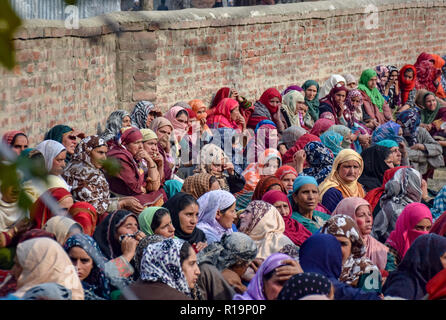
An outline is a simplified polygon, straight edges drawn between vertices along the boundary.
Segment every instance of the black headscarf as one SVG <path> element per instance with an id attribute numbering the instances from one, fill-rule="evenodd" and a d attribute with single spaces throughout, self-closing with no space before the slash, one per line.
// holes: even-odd
<path id="1" fill-rule="evenodd" d="M 111 213 L 97 226 L 93 236 L 94 240 L 96 241 L 105 257 L 108 259 L 113 259 L 119 257 L 122 253 L 120 241 L 114 238 L 118 228 L 124 223 L 124 222 L 129 216 L 133 216 L 138 223 L 137 215 L 129 211 L 125 210 L 118 210 Z M 138 228 L 139 230 L 139 223 Z"/>
<path id="2" fill-rule="evenodd" d="M 297 274 L 287 280 L 279 294 L 277 300 L 298 300 L 308 295 L 324 295 L 328 296 L 330 293 L 332 284 L 330 280 L 326 277 L 324 275 L 312 272 L 305 272 L 303 273 Z"/>
<path id="3" fill-rule="evenodd" d="M 172 223 L 175 228 L 175 236 L 188 242 L 192 244 L 206 241 L 206 237 L 203 231 L 196 227 L 190 235 L 186 233 L 181 229 L 179 217 L 179 212 L 183 210 L 187 206 L 192 203 L 197 203 L 195 199 L 192 195 L 183 192 L 179 192 L 171 198 L 165 203 L 164 203 L 163 207 L 168 209 L 171 215 Z"/>
<path id="4" fill-rule="evenodd" d="M 446 251 L 446 238 L 435 234 L 427 234 L 419 237 L 414 241 L 396 270 L 390 273 L 383 288 L 384 295 L 396 296 L 411 300 L 421 300 L 426 294 L 426 286 L 427 282 L 443 269 L 440 258 Z"/>
<path id="5" fill-rule="evenodd" d="M 382 186 L 384 173 L 389 167 L 385 162 L 385 161 L 391 153 L 390 148 L 378 145 L 374 145 L 364 150 L 361 154 L 364 162 L 364 169 L 361 176 L 358 180 L 363 186 L 366 191 L 367 192 L 371 190 Z"/>

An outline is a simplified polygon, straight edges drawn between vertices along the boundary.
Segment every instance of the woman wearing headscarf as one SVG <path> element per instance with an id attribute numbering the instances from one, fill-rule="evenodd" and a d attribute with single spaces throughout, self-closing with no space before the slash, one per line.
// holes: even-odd
<path id="1" fill-rule="evenodd" d="M 285 223 L 285 228 L 284 235 L 288 237 L 295 245 L 300 246 L 307 238 L 311 236 L 311 232 L 295 219 L 292 219 L 292 208 L 290 203 L 286 194 L 281 191 L 277 190 L 271 190 L 266 192 L 262 198 L 262 201 L 266 202 L 274 206 L 278 210 L 282 217 Z"/>
<path id="2" fill-rule="evenodd" d="M 349 109 L 345 105 L 345 99 L 349 90 L 344 86 L 336 85 L 338 86 L 333 87 L 327 95 L 322 97 L 320 100 L 319 112 L 321 115 L 327 112 L 332 114 L 334 118 L 335 124 L 342 124 L 346 125 L 350 120 L 351 122 L 352 115 Z"/>
<path id="3" fill-rule="evenodd" d="M 200 198 L 204 194 L 207 192 L 220 189 L 220 185 L 216 178 L 212 175 L 207 173 L 199 173 L 188 177 L 185 179 L 182 187 L 181 192 L 189 193 L 196 199 Z"/>
<path id="4" fill-rule="evenodd" d="M 213 136 L 212 132 L 207 124 L 207 114 L 206 112 L 207 108 L 203 101 L 198 99 L 194 99 L 187 103 L 191 106 L 192 110 L 196 115 L 196 120 L 192 120 L 191 126 L 188 133 L 191 137 L 192 144 L 196 144 L 201 146 L 212 141 Z"/>
<path id="5" fill-rule="evenodd" d="M 443 72 L 445 64 L 446 64 L 444 59 L 440 56 L 436 54 L 431 54 L 432 58 L 433 57 L 434 61 L 433 65 L 436 70 L 436 74 L 437 72 L 439 74 L 434 82 L 434 86 L 438 87 L 437 88 L 435 95 L 441 99 L 445 99 L 446 97 L 445 87 L 444 82 L 444 77 Z"/>
<path id="6" fill-rule="evenodd" d="M 28 144 L 29 144 L 28 138 L 24 132 L 23 131 L 13 130 L 14 131 L 9 131 L 4 134 L 2 138 L 3 142 L 4 142 L 9 146 L 10 146 L 15 153 L 19 156 L 22 151 L 28 148 Z"/>
<path id="7" fill-rule="evenodd" d="M 359 82 L 358 88 L 361 92 L 363 99 L 363 104 L 365 113 L 367 113 L 370 118 L 376 120 L 376 126 L 392 119 L 391 111 L 387 103 L 380 92 L 377 88 L 377 73 L 372 69 L 365 69 L 361 75 Z"/>
<path id="8" fill-rule="evenodd" d="M 276 300 L 334 300 L 334 288 L 330 280 L 323 275 L 311 272 L 305 273 L 305 272 L 292 276 L 284 285 Z"/>
<path id="9" fill-rule="evenodd" d="M 377 143 L 384 140 L 392 140 L 398 143 L 399 143 L 403 141 L 402 132 L 401 126 L 397 123 L 393 121 L 389 121 L 384 124 L 380 125 L 373 131 L 372 138 L 372 143 L 376 144 Z"/>
<path id="10" fill-rule="evenodd" d="M 287 191 L 280 179 L 275 176 L 271 175 L 267 175 L 267 176 L 262 177 L 257 184 L 253 194 L 251 200 L 261 200 L 264 194 L 271 190 L 278 190 L 284 193 L 285 195 Z"/>
<path id="11" fill-rule="evenodd" d="M 383 288 L 384 295 L 396 296 L 411 300 L 422 300 L 427 293 L 426 288 L 427 283 L 439 272 L 445 268 L 444 255 L 446 252 L 446 239 L 436 234 L 420 235 L 413 243 L 408 250 L 404 258 L 395 271 L 390 273 Z"/>
<path id="12" fill-rule="evenodd" d="M 124 210 L 119 210 L 109 214 L 97 227 L 94 233 L 93 237 L 106 259 L 113 260 L 121 275 L 123 275 L 127 278 L 134 274 L 134 265 L 133 267 L 135 251 L 139 241 L 146 236 L 139 229 L 138 217 L 132 212 Z"/>
<path id="13" fill-rule="evenodd" d="M 309 142 L 316 141 L 321 141 L 319 137 L 308 133 L 303 134 L 297 141 L 296 140 L 293 146 L 287 150 L 282 159 L 284 164 L 293 164 L 298 172 L 302 170 L 296 165 L 304 165 L 304 161 L 302 161 L 306 159 L 300 158 L 301 162 L 300 163 L 296 163 L 296 159 L 295 159 L 297 151 L 304 149 L 304 148 Z"/>
<path id="14" fill-rule="evenodd" d="M 382 183 L 384 174 L 387 169 L 393 168 L 393 164 L 391 156 L 391 152 L 389 148 L 377 145 L 374 145 L 364 150 L 361 154 L 361 156 L 364 162 L 364 169 L 358 181 L 362 184 L 366 192 L 368 192 L 373 189 L 380 187 Z"/>
<path id="15" fill-rule="evenodd" d="M 434 199 L 432 209 L 431 207 L 431 212 L 435 221 L 436 220 L 446 211 L 446 186 L 445 184 L 438 192 Z"/>
<path id="16" fill-rule="evenodd" d="M 282 183 L 285 187 L 287 192 L 285 192 L 286 194 L 292 192 L 294 180 L 296 179 L 299 174 L 298 173 L 294 167 L 286 165 L 282 165 L 276 172 L 275 175 Z"/>
<path id="17" fill-rule="evenodd" d="M 239 110 L 241 114 L 245 120 L 245 123 L 247 123 L 251 114 L 253 113 L 254 107 L 251 102 L 246 99 L 246 98 L 241 96 L 234 88 L 224 87 L 219 89 L 213 98 L 210 106 L 208 110 L 206 111 L 208 116 L 212 115 L 215 111 L 215 107 L 225 98 L 231 98 L 235 100 L 239 103 L 240 110 Z"/>
<path id="18" fill-rule="evenodd" d="M 374 70 L 376 72 L 377 78 L 376 86 L 378 90 L 385 99 L 384 92 L 385 86 L 389 78 L 389 69 L 384 65 L 379 65 L 375 67 Z"/>
<path id="19" fill-rule="evenodd" d="M 343 256 L 340 242 L 338 241 L 336 237 L 330 234 L 321 234 L 320 233 L 312 236 L 304 242 L 299 251 L 299 261 L 304 272 L 312 272 L 323 275 L 331 281 L 335 289 L 334 296 L 335 300 L 380 300 L 379 294 L 375 291 L 366 292 L 358 288 L 354 288 L 346 283 L 339 280 L 343 267 Z"/>
<path id="20" fill-rule="evenodd" d="M 78 131 L 71 127 L 64 125 L 56 125 L 49 130 L 44 136 L 44 140 L 50 140 L 57 141 L 65 147 L 67 153 L 66 156 L 65 163 L 69 162 L 77 144 L 77 138 L 84 138 L 85 134 Z"/>
<path id="21" fill-rule="evenodd" d="M 236 194 L 237 200 L 237 210 L 244 209 L 248 204 L 251 200 L 255 189 L 258 183 L 263 176 L 274 175 L 277 170 L 281 165 L 282 161 L 280 153 L 275 149 L 266 149 L 263 155 L 260 157 L 258 162 L 249 164 L 243 172 L 242 174 L 246 182 L 242 190 Z"/>
<path id="22" fill-rule="evenodd" d="M 182 190 L 183 183 L 177 180 L 166 180 L 163 186 L 164 191 L 166 192 L 167 198 L 168 199 L 169 199 Z"/>
<path id="23" fill-rule="evenodd" d="M 150 125 L 149 129 L 156 133 L 158 140 L 158 149 L 159 153 L 163 159 L 163 168 L 164 172 L 163 181 L 173 179 L 176 161 L 171 154 L 171 146 L 170 136 L 174 129 L 173 125 L 171 124 L 169 120 L 163 117 L 157 117 Z M 172 153 L 174 153 L 173 149 Z"/>
<path id="24" fill-rule="evenodd" d="M 246 234 L 252 238 L 258 247 L 258 253 L 256 257 L 265 259 L 270 255 L 280 251 L 285 245 L 295 245 L 288 237 L 284 235 L 285 227 L 284 221 L 278 210 L 272 205 L 263 201 L 253 200 L 240 215 L 239 220 L 239 226 L 238 230 Z"/>
<path id="25" fill-rule="evenodd" d="M 210 174 L 216 178 L 220 186 L 220 189 L 228 191 L 233 194 L 234 194 L 242 190 L 245 185 L 245 178 L 235 170 L 234 164 L 230 160 L 221 148 L 214 144 L 207 144 L 200 150 L 199 159 L 200 162 L 196 165 L 195 173 L 206 173 Z"/>
<path id="26" fill-rule="evenodd" d="M 424 89 L 428 90 L 432 92 L 436 92 L 439 84 L 436 80 L 441 75 L 441 71 L 439 69 L 435 68 L 434 64 L 435 60 L 433 56 L 425 52 L 424 52 L 419 55 L 415 64 L 414 65 L 417 74 L 415 86 L 417 90 Z"/>
<path id="27" fill-rule="evenodd" d="M 410 107 L 415 107 L 415 101 L 417 89 L 415 88 L 417 73 L 415 66 L 411 65 L 404 65 L 401 69 L 399 73 L 398 78 L 399 87 L 401 91 L 401 107 L 397 107 L 397 111 L 403 111 Z"/>
<path id="28" fill-rule="evenodd" d="M 249 140 L 243 153 L 246 158 L 247 164 L 242 163 L 244 168 L 248 164 L 257 162 L 264 152 L 265 150 L 270 148 L 274 149 L 278 149 L 278 142 L 279 138 L 277 128 L 275 124 L 270 120 L 263 120 L 258 123 L 254 132 L 254 136 Z"/>
<path id="29" fill-rule="evenodd" d="M 232 227 L 234 220 L 236 217 L 235 207 L 236 199 L 232 194 L 224 190 L 213 190 L 215 191 L 210 191 L 201 196 L 197 201 L 199 205 L 199 211 L 197 227 L 205 233 L 208 244 L 219 241 L 224 234 L 230 234 L 233 232 Z"/>
<path id="30" fill-rule="evenodd" d="M 164 117 L 168 120 L 169 120 L 173 127 L 173 133 L 176 140 L 179 143 L 187 133 L 189 117 L 187 111 L 182 107 L 178 106 L 174 106 L 168 110 L 165 114 Z"/>
<path id="31" fill-rule="evenodd" d="M 131 125 L 139 129 L 149 128 L 153 120 L 157 117 L 162 116 L 161 112 L 154 106 L 154 104 L 149 101 L 139 101 L 135 106 L 133 110 L 130 115 L 131 121 Z"/>
<path id="32" fill-rule="evenodd" d="M 321 231 L 322 234 L 330 234 L 336 237 L 341 244 L 343 256 L 343 265 L 339 281 L 346 283 L 354 287 L 360 288 L 366 291 L 380 291 L 381 287 L 381 279 L 379 269 L 366 255 L 366 248 L 360 234 L 359 228 L 354 219 L 344 214 L 335 214 L 326 222 Z M 372 277 L 376 284 L 373 288 L 367 288 L 368 284 Z"/>
<path id="33" fill-rule="evenodd" d="M 123 127 L 128 127 L 132 125 L 130 115 L 126 110 L 117 110 L 112 112 L 108 118 L 106 122 L 105 130 L 102 133 L 98 132 L 98 136 L 102 139 L 107 143 L 109 141 L 114 139 Z"/>
<path id="34" fill-rule="evenodd" d="M 244 131 L 246 127 L 243 116 L 240 113 L 239 108 L 239 104 L 236 100 L 229 98 L 224 98 L 216 107 L 213 114 L 208 116 L 206 121 L 210 128 L 218 129 L 219 128 L 229 128 Z"/>
<path id="35" fill-rule="evenodd" d="M 304 129 L 300 127 L 295 126 L 291 126 L 283 131 L 281 140 L 279 143 L 281 142 L 285 144 L 287 149 L 290 149 L 295 144 L 298 139 L 308 132 Z"/>
<path id="36" fill-rule="evenodd" d="M 365 192 L 358 180 L 362 173 L 364 167 L 362 158 L 356 151 L 349 149 L 344 149 L 339 152 L 334 161 L 331 172 L 320 186 L 319 185 L 320 196 L 322 200 L 321 203 L 331 212 L 335 209 L 337 205 L 342 199 L 355 196 L 364 198 Z"/>
<path id="37" fill-rule="evenodd" d="M 322 183 L 331 171 L 334 159 L 333 152 L 323 144 L 317 141 L 312 141 L 305 145 L 304 150 L 306 154 L 306 160 L 310 166 L 308 168 L 304 168 L 300 175 L 307 176 L 311 176 L 315 178 L 318 184 Z"/>
<path id="38" fill-rule="evenodd" d="M 420 126 L 424 128 L 434 137 L 438 131 L 442 132 L 441 125 L 443 122 L 442 117 L 446 112 L 446 108 L 442 105 L 437 97 L 432 92 L 422 89 L 417 92 L 416 103 L 419 108 L 421 119 Z M 439 136 L 443 136 L 440 133 Z"/>
<path id="39" fill-rule="evenodd" d="M 180 192 L 168 200 L 163 206 L 165 208 L 170 212 L 172 223 L 175 229 L 175 236 L 178 238 L 189 242 L 194 248 L 198 252 L 208 245 L 205 233 L 197 227 L 199 210 L 199 206 L 197 201 L 191 194 Z"/>
<path id="40" fill-rule="evenodd" d="M 332 125 L 335 125 L 335 122 L 331 120 L 327 119 L 323 119 L 321 118 L 316 121 L 313 127 L 310 132 L 310 134 L 320 137 L 320 135 L 327 131 Z"/>
<path id="41" fill-rule="evenodd" d="M 392 65 L 388 65 L 387 68 L 389 71 L 389 76 L 387 82 L 384 87 L 383 97 L 386 99 L 392 112 L 401 105 L 401 97 L 399 83 L 398 79 L 399 71 L 396 67 Z"/>
<path id="42" fill-rule="evenodd" d="M 373 237 L 383 243 L 384 243 L 389 236 L 391 231 L 395 229 L 396 222 L 403 209 L 409 204 L 413 202 L 420 202 L 422 198 L 421 181 L 421 177 L 420 173 L 412 168 L 403 167 L 398 169 L 394 175 L 385 185 L 385 189 L 380 199 L 379 206 L 380 204 L 379 210 L 376 215 L 373 224 L 373 229 L 372 233 Z M 376 207 L 374 212 L 376 212 Z"/>
<path id="43" fill-rule="evenodd" d="M 302 86 L 303 91 L 304 89 L 305 99 L 305 103 L 308 107 L 308 113 L 311 117 L 314 122 L 316 122 L 319 118 L 319 85 L 316 81 L 312 80 L 306 80 Z"/>
<path id="44" fill-rule="evenodd" d="M 242 277 L 257 254 L 257 247 L 253 240 L 245 234 L 240 232 L 235 232 L 228 235 L 224 235 L 219 242 L 214 242 L 200 252 L 197 256 L 198 263 L 201 271 L 198 281 L 198 285 L 203 293 L 204 300 L 231 300 L 236 293 L 242 294 L 247 290 L 246 286 L 242 283 Z"/>
<path id="45" fill-rule="evenodd" d="M 446 269 L 443 269 L 440 271 L 432 278 L 427 282 L 426 287 L 427 296 L 427 300 L 445 300 L 446 296 Z"/>
<path id="46" fill-rule="evenodd" d="M 385 243 L 389 250 L 388 254 L 386 270 L 391 271 L 395 270 L 403 259 L 415 239 L 424 234 L 428 234 L 430 229 L 432 226 L 432 216 L 428 207 L 420 203 L 409 203 L 404 209 L 398 217 L 395 225 L 395 229 L 391 232 Z"/>
<path id="47" fill-rule="evenodd" d="M 358 84 L 357 82 L 357 78 L 354 75 L 350 74 L 348 74 L 343 75 L 343 76 L 346 81 L 345 85 L 350 91 L 356 89 Z"/>
<path id="48" fill-rule="evenodd" d="M 311 116 L 308 112 L 308 107 L 305 103 L 304 95 L 300 92 L 295 90 L 291 90 L 282 97 L 282 103 L 281 108 L 282 116 L 284 119 L 286 124 L 286 128 L 293 126 L 298 126 L 307 129 L 312 127 L 314 123 Z"/>
<path id="49" fill-rule="evenodd" d="M 256 125 L 263 120 L 271 120 L 276 124 L 279 134 L 283 132 L 285 128 L 283 125 L 280 112 L 280 105 L 282 102 L 282 97 L 280 93 L 277 89 L 273 88 L 268 88 L 262 95 L 258 101 L 254 105 L 254 110 L 249 119 L 247 124 L 247 128 L 255 129 Z"/>
<path id="50" fill-rule="evenodd" d="M 173 225 L 171 217 L 169 212 L 166 208 L 160 207 L 148 207 L 143 210 L 138 216 L 138 221 L 141 229 L 145 234 L 147 236 L 155 235 L 159 235 L 165 238 L 173 238 L 175 229 Z"/>
<path id="51" fill-rule="evenodd" d="M 64 216 L 56 216 L 51 218 L 43 225 L 42 230 L 46 231 L 55 235 L 57 241 L 62 247 L 68 238 L 74 234 L 83 233 L 83 227 L 78 223 L 72 219 L 68 217 Z"/>
<path id="52" fill-rule="evenodd" d="M 261 264 L 254 277 L 250 282 L 245 293 L 243 294 L 236 294 L 232 300 L 276 300 L 278 295 L 284 284 L 288 280 L 294 275 L 302 272 L 298 262 L 288 255 L 280 253 L 275 253 L 268 256 L 265 261 Z"/>
<path id="53" fill-rule="evenodd" d="M 121 166 L 119 174 L 112 176 L 106 173 L 106 178 L 113 193 L 119 196 L 134 196 L 143 206 L 150 205 L 161 204 L 165 196 L 164 192 L 158 190 L 154 184 L 156 180 L 159 187 L 159 172 L 148 154 L 143 148 L 142 142 L 143 137 L 139 129 L 132 127 L 122 132 L 121 136 L 117 142 L 107 153 L 107 157 L 117 159 Z M 148 163 L 154 164 L 148 168 L 148 175 L 146 179 L 143 171 L 138 163 L 144 160 Z"/>
<path id="54" fill-rule="evenodd" d="M 344 149 L 344 147 L 342 147 L 344 140 L 344 138 L 340 133 L 329 130 L 325 132 L 320 136 L 321 142 L 322 144 L 332 152 L 334 157 L 338 155 L 340 151 Z"/>
<path id="55" fill-rule="evenodd" d="M 293 187 L 293 193 L 288 196 L 292 210 L 292 214 L 291 218 L 299 222 L 313 234 L 320 229 L 323 225 L 330 217 L 329 215 L 315 209 L 318 205 L 320 197 L 319 196 L 318 184 L 315 178 L 311 176 L 298 176 L 294 182 Z"/>
<path id="56" fill-rule="evenodd" d="M 82 226 L 84 233 L 90 236 L 92 236 L 94 232 L 99 219 L 98 220 L 98 215 L 96 209 L 92 205 L 87 202 L 80 201 L 73 204 L 68 211 L 71 218 Z"/>
<path id="57" fill-rule="evenodd" d="M 146 300 L 192 300 L 195 298 L 194 293 L 194 288 L 200 274 L 200 270 L 196 261 L 196 255 L 190 244 L 186 241 L 178 239 L 166 239 L 166 240 L 148 245 L 145 250 L 142 258 L 140 271 L 141 275 L 139 281 L 124 289 L 121 296 L 129 300 L 134 300 L 125 294 L 129 290 L 137 299 Z"/>
<path id="58" fill-rule="evenodd" d="M 68 256 L 63 249 L 60 244 L 53 240 L 48 238 L 35 238 L 22 242 L 17 246 L 16 265 L 21 268 L 20 274 L 17 278 L 17 291 L 12 294 L 20 298 L 31 288 L 37 285 L 49 282 L 54 282 L 64 286 L 71 291 L 73 300 L 84 300 L 84 291 L 76 271 Z"/>
<path id="59" fill-rule="evenodd" d="M 372 210 L 371 212 L 370 204 L 364 199 L 357 197 L 349 197 L 341 201 L 333 212 L 333 216 L 341 214 L 348 216 L 354 220 L 358 227 L 359 234 L 366 250 L 365 256 L 373 262 L 378 267 L 380 271 L 385 269 L 387 262 L 388 247 L 381 243 L 371 236 L 373 221 Z"/>
<path id="60" fill-rule="evenodd" d="M 326 80 L 320 89 L 319 93 L 319 97 L 322 98 L 329 94 L 332 89 L 338 85 L 343 86 L 347 84 L 345 79 L 343 76 L 336 74 L 332 74 L 329 79 Z"/>
<path id="61" fill-rule="evenodd" d="M 410 163 L 413 168 L 417 170 L 422 174 L 424 179 L 433 178 L 434 170 L 445 165 L 443 155 L 443 149 L 439 143 L 435 141 L 426 129 L 419 126 L 421 119 L 420 114 L 414 109 L 409 109 L 397 115 L 397 123 L 400 124 L 403 131 L 403 142 L 406 146 Z"/>

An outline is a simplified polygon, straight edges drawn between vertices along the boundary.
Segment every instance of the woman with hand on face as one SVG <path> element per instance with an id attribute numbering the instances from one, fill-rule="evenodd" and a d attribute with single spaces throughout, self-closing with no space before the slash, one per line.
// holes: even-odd
<path id="1" fill-rule="evenodd" d="M 254 107 L 251 102 L 244 97 L 240 95 L 236 89 L 227 87 L 224 87 L 219 89 L 213 98 L 210 106 L 208 110 L 206 110 L 207 116 L 211 116 L 214 113 L 217 106 L 224 98 L 230 98 L 236 100 L 239 104 L 240 113 L 243 117 L 245 123 L 247 123 L 251 114 L 253 113 Z"/>
<path id="2" fill-rule="evenodd" d="M 355 196 L 363 198 L 365 196 L 365 192 L 358 180 L 363 171 L 363 160 L 357 152 L 350 149 L 344 149 L 339 152 L 334 161 L 331 172 L 321 185 L 319 187 L 320 195 L 322 200 L 322 204 L 329 210 L 332 212 L 340 201 L 345 198 Z"/>
<path id="3" fill-rule="evenodd" d="M 322 115 L 326 112 L 331 113 L 336 124 L 340 124 L 347 125 L 348 122 L 351 121 L 352 116 L 350 110 L 346 107 L 345 102 L 348 90 L 345 86 L 341 85 L 337 85 L 332 88 L 328 94 L 320 99 L 319 113 Z"/>
<path id="4" fill-rule="evenodd" d="M 172 131 L 173 133 L 174 128 L 170 121 L 163 117 L 158 117 L 151 122 L 149 129 L 156 133 L 158 140 L 158 153 L 162 156 L 163 160 L 163 166 L 164 172 L 163 181 L 172 179 L 174 175 L 175 169 L 175 160 L 171 154 L 171 142 L 170 138 Z"/>
<path id="5" fill-rule="evenodd" d="M 161 185 L 164 181 L 164 160 L 158 149 L 158 137 L 155 132 L 150 129 L 140 129 L 141 133 L 143 136 L 143 148 L 149 156 L 144 162 L 145 166 L 144 171 L 145 171 L 145 175 L 149 175 L 150 172 L 152 175 L 147 177 L 150 190 L 155 190 L 159 189 Z M 159 180 L 155 178 L 157 175 L 152 173 L 150 170 L 154 169 L 155 166 L 159 176 Z M 155 177 L 154 181 L 152 177 Z"/>
<path id="6" fill-rule="evenodd" d="M 303 271 L 298 262 L 286 254 L 278 253 L 273 253 L 265 259 L 250 282 L 245 293 L 243 294 L 236 294 L 232 300 L 276 300 L 286 281 L 295 275 L 303 272 Z"/>
<path id="7" fill-rule="evenodd" d="M 155 189 L 159 184 L 159 173 L 156 166 L 149 167 L 147 178 L 145 178 L 144 171 L 139 164 L 143 160 L 150 165 L 153 161 L 147 152 L 143 147 L 143 137 L 139 129 L 132 127 L 126 129 L 122 129 L 122 134 L 118 139 L 113 147 L 107 152 L 107 157 L 117 159 L 121 166 L 119 174 L 112 176 L 108 174 L 106 176 L 110 186 L 110 190 L 114 193 L 120 196 L 133 196 L 144 206 L 162 204 L 165 194 L 161 190 Z"/>
<path id="8" fill-rule="evenodd" d="M 142 206 L 134 197 L 114 198 L 110 198 L 110 189 L 103 170 L 102 163 L 106 158 L 108 148 L 105 140 L 96 135 L 84 138 L 77 146 L 71 161 L 64 171 L 63 177 L 71 187 L 71 192 L 73 195 L 74 200 L 87 202 L 93 205 L 96 210 L 98 215 L 101 216 L 105 213 L 124 208 L 139 213 L 143 210 Z"/>
<path id="9" fill-rule="evenodd" d="M 285 128 L 282 121 L 283 121 L 280 111 L 280 106 L 282 102 L 282 97 L 280 93 L 277 89 L 273 88 L 268 88 L 262 95 L 258 101 L 254 105 L 254 110 L 249 119 L 247 126 L 248 128 L 255 129 L 258 123 L 263 120 L 272 120 L 276 124 L 278 132 L 281 133 L 285 130 Z"/>
<path id="10" fill-rule="evenodd" d="M 180 239 L 187 241 L 191 244 L 196 252 L 198 252 L 208 245 L 205 233 L 197 227 L 199 210 L 199 205 L 196 199 L 190 194 L 179 192 L 165 203 L 163 207 L 169 210 L 174 228 L 175 228 L 175 236 Z"/>
<path id="11" fill-rule="evenodd" d="M 102 132 L 98 132 L 98 136 L 102 139 L 108 144 L 110 140 L 110 146 L 112 143 L 112 141 L 119 132 L 120 132 L 121 128 L 128 127 L 132 126 L 130 115 L 126 110 L 117 110 L 112 112 L 108 118 L 106 122 L 105 130 Z"/>
<path id="12" fill-rule="evenodd" d="M 218 104 L 212 114 L 207 116 L 206 122 L 209 127 L 214 129 L 223 128 L 229 128 L 238 130 L 242 132 L 246 130 L 246 125 L 244 117 L 240 114 L 239 104 L 236 100 L 229 98 L 223 98 Z"/>

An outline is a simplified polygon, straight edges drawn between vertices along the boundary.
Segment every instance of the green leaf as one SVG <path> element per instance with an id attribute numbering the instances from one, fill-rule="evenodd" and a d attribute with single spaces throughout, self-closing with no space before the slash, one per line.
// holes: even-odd
<path id="1" fill-rule="evenodd" d="M 18 206 L 25 211 L 29 211 L 33 203 L 32 201 L 23 189 L 20 189 L 19 197 L 18 202 Z"/>
<path id="2" fill-rule="evenodd" d="M 111 176 L 115 176 L 118 175 L 121 169 L 120 161 L 114 158 L 107 158 L 106 160 L 102 161 L 103 170 L 106 171 L 107 174 Z"/>
<path id="3" fill-rule="evenodd" d="M 1 64 L 10 70 L 15 66 L 15 51 L 13 41 L 12 41 L 14 33 L 18 27 L 22 24 L 21 20 L 14 11 L 11 7 L 9 1 L 5 0 L 1 0 L 0 3 L 0 64 Z"/>

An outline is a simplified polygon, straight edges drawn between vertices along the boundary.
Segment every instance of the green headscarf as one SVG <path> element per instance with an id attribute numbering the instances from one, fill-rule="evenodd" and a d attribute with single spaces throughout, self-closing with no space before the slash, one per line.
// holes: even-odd
<path id="1" fill-rule="evenodd" d="M 435 94 L 431 92 L 428 92 L 423 95 L 422 101 L 423 103 L 423 108 L 421 109 L 420 107 L 421 123 L 427 124 L 431 124 L 435 119 L 437 115 L 440 108 L 440 104 L 437 99 L 437 106 L 435 110 L 431 111 L 425 108 L 425 100 L 428 95 L 432 95 L 436 98 Z"/>
<path id="2" fill-rule="evenodd" d="M 313 85 L 317 87 L 317 92 L 315 98 L 312 99 L 314 100 L 309 100 L 305 97 L 305 103 L 306 103 L 308 107 L 308 111 L 313 120 L 316 121 L 319 119 L 319 85 L 316 81 L 312 80 L 306 80 L 302 86 L 302 88 L 305 92 L 307 88 Z"/>
<path id="3" fill-rule="evenodd" d="M 396 141 L 392 140 L 390 140 L 386 139 L 376 143 L 376 145 L 378 145 L 389 148 L 396 147 L 398 147 L 398 143 Z"/>
<path id="4" fill-rule="evenodd" d="M 144 232 L 147 236 L 153 235 L 155 233 L 154 232 L 151 227 L 152 222 L 155 214 L 159 209 L 168 213 L 169 212 L 166 208 L 160 207 L 148 207 L 141 212 L 138 217 L 138 221 L 140 226 L 140 230 Z"/>
<path id="5" fill-rule="evenodd" d="M 65 133 L 73 131 L 74 130 L 70 127 L 65 125 L 56 125 L 47 132 L 44 138 L 44 140 L 54 140 L 60 143 L 62 143 L 63 135 Z"/>
<path id="6" fill-rule="evenodd" d="M 382 112 L 382 107 L 385 101 L 385 100 L 379 91 L 376 87 L 371 90 L 368 88 L 367 84 L 370 79 L 375 76 L 377 76 L 377 73 L 372 69 L 367 69 L 362 72 L 359 82 L 358 89 L 365 92 L 370 98 L 373 104 L 377 106 L 380 112 Z"/>
<path id="7" fill-rule="evenodd" d="M 168 199 L 172 198 L 175 195 L 181 191 L 183 183 L 177 180 L 169 180 L 165 181 L 163 188 L 167 195 Z"/>

